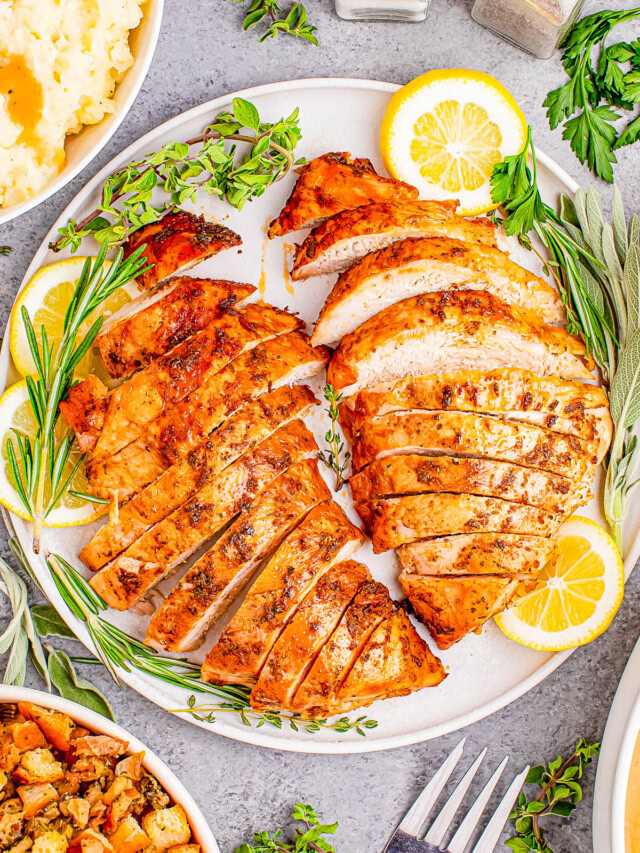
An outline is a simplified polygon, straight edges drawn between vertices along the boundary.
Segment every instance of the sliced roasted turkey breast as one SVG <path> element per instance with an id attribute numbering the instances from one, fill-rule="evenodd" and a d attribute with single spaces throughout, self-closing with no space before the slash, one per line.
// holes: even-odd
<path id="1" fill-rule="evenodd" d="M 383 310 L 342 340 L 333 357 L 327 373 L 328 382 L 346 397 L 365 388 L 407 377 L 461 370 L 493 370 L 504 367 L 521 367 L 543 376 L 551 374 L 577 378 L 591 378 L 592 363 L 581 340 L 563 331 L 533 320 L 485 291 L 457 291 L 422 295 L 406 299 Z"/>
<path id="2" fill-rule="evenodd" d="M 562 518 L 543 509 L 496 498 L 465 494 L 427 494 L 377 499 L 369 503 L 355 505 L 357 510 L 371 536 L 375 553 L 380 553 L 410 542 L 432 537 L 474 532 L 519 533 L 530 535 L 551 536 L 560 525 Z"/>
<path id="3" fill-rule="evenodd" d="M 191 567 L 154 615 L 148 627 L 145 642 L 152 646 L 174 652 L 186 651 L 198 647 L 210 625 L 221 615 L 240 592 L 263 561 L 278 547 L 280 543 L 314 507 L 330 499 L 330 493 L 319 473 L 316 460 L 306 460 L 293 465 L 270 484 L 224 533 L 211 549 Z"/>
<path id="4" fill-rule="evenodd" d="M 320 312 L 312 337 L 314 343 L 330 344 L 341 339 L 380 311 L 406 298 L 424 293 L 451 290 L 486 290 L 506 302 L 514 305 L 551 324 L 564 319 L 564 309 L 559 294 L 542 279 L 516 264 L 503 251 L 478 243 L 467 243 L 447 237 L 402 240 L 365 257 L 339 277 Z"/>
<path id="5" fill-rule="evenodd" d="M 502 533 L 485 533 L 462 533 L 418 541 L 401 546 L 396 552 L 402 568 L 409 575 L 477 575 L 492 574 L 519 577 L 536 576 L 553 554 L 555 547 L 555 540 L 539 536 Z"/>
<path id="6" fill-rule="evenodd" d="M 546 428 L 552 431 L 598 442 L 598 459 L 603 459 L 609 447 L 613 428 L 606 393 L 598 386 L 552 377 L 539 377 L 529 371 L 515 368 L 506 368 L 492 371 L 467 370 L 402 379 L 395 383 L 361 391 L 343 402 L 340 407 L 340 424 L 350 439 L 359 432 L 363 424 L 374 417 L 392 412 L 413 409 L 459 411 L 494 414 L 508 420 L 516 420 Z"/>
<path id="7" fill-rule="evenodd" d="M 336 565 L 352 557 L 363 542 L 362 532 L 349 522 L 341 508 L 332 501 L 315 507 L 282 543 L 263 571 L 249 589 L 241 605 L 208 655 L 202 667 L 202 679 L 216 683 L 239 683 L 250 686 L 256 682 L 264 664 L 280 635 L 295 614 L 300 604 L 324 575 Z"/>
<path id="8" fill-rule="evenodd" d="M 349 153 L 336 153 L 332 152 L 312 159 L 298 170 L 299 176 L 292 192 L 279 216 L 271 223 L 267 235 L 272 238 L 305 228 L 313 228 L 329 217 L 344 210 L 352 209 L 371 202 L 396 201 L 418 198 L 418 190 L 406 183 L 378 175 L 369 159 L 357 158 L 352 160 Z"/>
<path id="9" fill-rule="evenodd" d="M 420 237 L 446 236 L 470 242 L 480 242 L 492 246 L 496 245 L 494 225 L 487 219 L 468 220 L 456 215 L 457 201 L 406 201 L 402 202 L 385 202 L 370 204 L 336 214 L 312 231 L 297 250 L 294 262 L 292 276 L 294 280 L 305 279 L 315 275 L 341 272 L 369 253 L 411 236 Z"/>
<path id="10" fill-rule="evenodd" d="M 498 418 L 466 412 L 440 412 L 408 411 L 391 413 L 366 422 L 354 443 L 352 455 L 354 469 L 357 471 L 377 459 L 399 454 L 446 455 L 492 459 L 550 472 L 572 479 L 578 489 L 583 478 L 592 476 L 598 463 L 597 444 L 572 436 L 564 436 L 543 428 L 515 422 L 506 422 Z"/>
<path id="11" fill-rule="evenodd" d="M 80 553 L 80 558 L 92 570 L 97 571 L 140 537 L 153 525 L 165 518 L 181 506 L 225 468 L 245 453 L 270 437 L 277 429 L 306 414 L 318 402 L 308 386 L 284 386 L 267 393 L 248 404 L 232 415 L 216 430 L 184 458 L 163 472 L 141 492 L 111 514 L 109 520 L 93 537 Z"/>

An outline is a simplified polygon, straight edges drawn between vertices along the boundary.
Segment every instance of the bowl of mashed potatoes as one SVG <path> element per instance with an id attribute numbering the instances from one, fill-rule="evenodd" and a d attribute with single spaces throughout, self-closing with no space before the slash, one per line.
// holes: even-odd
<path id="1" fill-rule="evenodd" d="M 31 209 L 60 189 L 89 164 L 111 137 L 129 110 L 148 71 L 160 30 L 164 0 L 63 0 L 0 0 L 0 225 Z"/>

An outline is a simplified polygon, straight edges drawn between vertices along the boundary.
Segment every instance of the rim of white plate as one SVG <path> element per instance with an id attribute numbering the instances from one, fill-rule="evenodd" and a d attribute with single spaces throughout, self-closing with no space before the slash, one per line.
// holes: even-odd
<path id="1" fill-rule="evenodd" d="M 354 754 L 379 751 L 406 746 L 443 736 L 468 726 L 502 709 L 535 687 L 563 663 L 574 650 L 570 649 L 556 654 L 533 674 L 527 677 L 515 687 L 480 708 L 423 730 L 374 740 L 363 738 L 355 740 L 315 741 L 311 738 L 284 736 L 281 729 L 278 736 L 271 735 L 267 727 L 243 727 L 237 729 L 226 725 L 224 720 L 208 723 L 185 717 L 190 723 L 229 738 L 265 748 L 312 754 Z M 357 88 L 392 94 L 402 87 L 394 83 L 356 78 L 311 78 L 266 84 L 237 91 L 211 100 L 180 114 L 158 126 L 134 142 L 101 170 L 74 198 L 60 215 L 41 244 L 26 272 L 20 290 L 38 268 L 51 240 L 56 236 L 58 227 L 68 220 L 71 210 L 83 202 L 100 183 L 121 165 L 131 159 L 131 155 L 159 132 L 168 132 L 178 127 L 186 120 L 194 119 L 225 107 L 235 97 L 253 98 L 285 91 L 324 88 Z M 51 582 L 48 586 L 47 595 L 65 621 L 87 648 L 93 652 L 94 648 L 84 624 L 72 614 Z M 167 705 L 162 692 L 154 681 L 135 672 L 130 673 L 119 671 L 120 679 L 132 688 L 146 697 L 167 711 Z M 573 194 L 579 187 L 578 183 L 563 169 L 542 151 L 536 151 L 538 162 L 546 168 Z M 633 568 L 640 554 L 640 536 L 636 536 L 625 562 L 625 567 Z M 5 333 L 1 355 L 8 359 L 8 334 Z"/>
<path id="2" fill-rule="evenodd" d="M 140 36 L 139 44 L 135 52 L 134 63 L 117 86 L 115 92 L 126 93 L 121 101 L 117 97 L 117 108 L 111 115 L 105 116 L 98 125 L 85 125 L 77 136 L 68 139 L 76 139 L 87 129 L 102 127 L 103 132 L 96 141 L 78 161 L 70 168 L 65 167 L 43 190 L 28 200 L 4 209 L 0 208 L 0 227 L 33 209 L 59 191 L 76 177 L 104 148 L 115 133 L 130 110 L 147 76 L 155 51 L 159 37 L 164 12 L 164 0 L 145 0 L 147 7 L 144 18 L 138 26 L 144 26 L 144 31 Z"/>
<path id="3" fill-rule="evenodd" d="M 84 706 L 60 696 L 30 688 L 5 685 L 0 685 L 0 703 L 32 702 L 45 708 L 65 713 L 78 723 L 96 732 L 127 741 L 129 754 L 144 751 L 143 765 L 154 775 L 169 794 L 174 802 L 183 806 L 196 839 L 201 845 L 205 853 L 221 853 L 210 827 L 202 812 L 183 784 L 167 764 L 141 741 L 119 724 Z"/>

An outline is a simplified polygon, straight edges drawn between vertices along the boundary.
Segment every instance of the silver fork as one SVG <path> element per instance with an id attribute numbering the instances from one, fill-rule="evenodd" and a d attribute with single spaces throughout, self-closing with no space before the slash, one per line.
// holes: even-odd
<path id="1" fill-rule="evenodd" d="M 509 759 L 505 757 L 487 782 L 446 847 L 441 846 L 462 801 L 474 778 L 487 752 L 486 748 L 482 750 L 456 787 L 431 825 L 423 840 L 419 838 L 422 834 L 428 817 L 462 755 L 466 738 L 463 738 L 435 774 L 407 813 L 382 853 L 464 853 Z M 516 799 L 529 771 L 528 765 L 512 782 L 471 853 L 492 853 L 496 845 Z"/>

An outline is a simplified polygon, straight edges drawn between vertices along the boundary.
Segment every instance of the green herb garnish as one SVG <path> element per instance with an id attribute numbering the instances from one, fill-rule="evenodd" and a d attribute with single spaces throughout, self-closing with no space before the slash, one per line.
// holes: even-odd
<path id="1" fill-rule="evenodd" d="M 8 255 L 12 252 L 12 248 L 9 246 L 5 245 L 1 245 L 0 248 L 0 255 L 4 255 L 4 256 Z"/>
<path id="2" fill-rule="evenodd" d="M 585 769 L 600 752 L 600 744 L 580 739 L 572 755 L 565 762 L 560 755 L 546 767 L 542 765 L 531 767 L 525 783 L 538 785 L 540 790 L 535 798 L 529 800 L 524 792 L 520 794 L 517 805 L 510 817 L 514 820 L 517 834 L 504 843 L 516 853 L 553 853 L 540 822 L 550 816 L 569 817 L 582 799 L 582 788 L 577 780 L 582 778 Z"/>
<path id="3" fill-rule="evenodd" d="M 251 0 L 250 4 L 246 11 L 242 29 L 246 31 L 266 19 L 269 25 L 257 40 L 261 43 L 270 38 L 275 38 L 280 34 L 287 34 L 307 41 L 315 45 L 319 44 L 314 34 L 318 29 L 308 22 L 308 17 L 306 9 L 302 3 L 294 2 L 285 16 L 281 14 L 280 0 Z M 233 0 L 244 4 L 245 0 Z"/>
<path id="4" fill-rule="evenodd" d="M 635 472 L 640 460 L 640 448 L 632 430 L 640 414 L 640 218 L 634 214 L 627 220 L 619 191 L 615 187 L 611 223 L 605 221 L 601 197 L 593 187 L 587 191 L 579 190 L 573 200 L 562 197 L 560 215 L 542 201 L 537 184 L 535 153 L 530 131 L 524 151 L 497 165 L 492 176 L 493 198 L 506 215 L 504 226 L 508 234 L 517 235 L 523 245 L 533 249 L 527 233 L 533 231 L 550 253 L 551 261 L 543 259 L 558 285 L 567 309 L 569 331 L 580 334 L 599 367 L 609 392 L 615 431 L 608 459 L 604 495 L 604 513 L 618 546 L 622 552 L 622 525 L 627 513 L 630 493 L 637 483 Z M 531 157 L 532 169 L 527 162 L 528 153 Z"/>
<path id="5" fill-rule="evenodd" d="M 272 124 L 262 121 L 255 106 L 244 99 L 234 98 L 231 112 L 223 112 L 198 136 L 183 142 L 168 143 L 160 151 L 130 163 L 110 176 L 104 183 L 100 205 L 79 223 L 72 219 L 58 232 L 63 236 L 49 246 L 55 251 L 68 247 L 75 253 L 85 236 L 93 236 L 99 243 L 120 244 L 133 232 L 147 224 L 157 221 L 186 202 L 193 201 L 200 190 L 226 200 L 240 210 L 246 202 L 262 195 L 269 186 L 282 179 L 296 163 L 292 154 L 301 137 L 297 108 L 286 118 Z M 238 156 L 236 142 L 249 143 L 250 149 L 244 154 Z M 169 199 L 152 198 L 156 189 L 162 189 Z"/>
<path id="6" fill-rule="evenodd" d="M 305 829 L 296 828 L 295 839 L 289 843 L 282 839 L 282 830 L 278 830 L 271 836 L 268 831 L 257 833 L 253 836 L 253 844 L 243 844 L 236 849 L 235 853 L 317 853 L 335 853 L 334 849 L 323 836 L 335 834 L 339 824 L 323 825 L 312 806 L 296 802 L 292 816 L 294 820 L 302 822 Z"/>
<path id="7" fill-rule="evenodd" d="M 564 49 L 562 63 L 570 79 L 566 84 L 548 94 L 543 104 L 547 109 L 547 115 L 552 130 L 564 121 L 563 138 L 570 141 L 571 147 L 581 163 L 586 163 L 595 174 L 609 182 L 613 182 L 613 165 L 617 162 L 614 150 L 640 140 L 640 116 L 631 120 L 620 134 L 613 125 L 622 115 L 613 108 L 632 111 L 640 101 L 640 39 L 631 43 L 621 42 L 606 47 L 606 39 L 611 30 L 620 24 L 640 17 L 640 8 L 625 11 L 601 11 L 587 16 L 578 21 L 570 28 L 561 45 Z M 596 67 L 592 61 L 592 50 L 600 44 L 602 50 Z"/>
<path id="8" fill-rule="evenodd" d="M 337 428 L 339 417 L 339 404 L 342 399 L 342 394 L 337 394 L 332 385 L 328 384 L 323 389 L 324 397 L 328 404 L 327 411 L 331 421 L 331 427 L 325 434 L 325 440 L 328 446 L 328 451 L 318 451 L 318 458 L 331 470 L 336 474 L 335 492 L 340 491 L 347 480 L 344 475 L 348 467 L 351 455 L 349 450 L 345 453 L 344 462 L 339 459 L 344 447 L 344 442 Z"/>
<path id="9" fill-rule="evenodd" d="M 60 416 L 59 405 L 68 395 L 74 380 L 74 371 L 91 347 L 103 323 L 103 317 L 97 317 L 79 342 L 79 329 L 108 297 L 139 274 L 144 266 L 144 258 L 140 257 L 145 247 L 141 247 L 124 260 L 121 248 L 111 265 L 106 260 L 107 243 L 101 246 L 96 260 L 86 259 L 65 316 L 62 338 L 58 346 L 48 340 L 46 329 L 42 325 L 39 338 L 24 305 L 21 312 L 30 350 L 37 372 L 35 377 L 27 376 L 26 380 L 32 415 L 38 428 L 34 439 L 14 428 L 15 439 L 7 437 L 5 447 L 13 482 L 22 504 L 33 522 L 33 551 L 39 553 L 44 521 L 66 492 L 84 458 L 80 456 L 68 473 L 66 469 L 74 442 L 74 431 L 68 431 L 61 437 L 57 427 Z"/>

